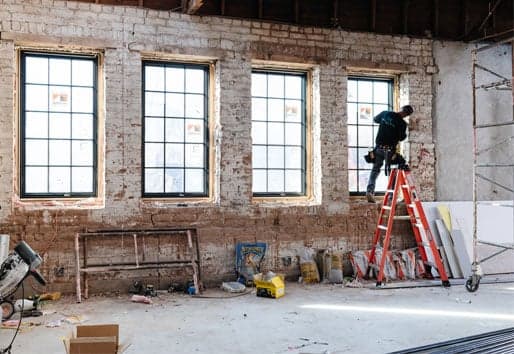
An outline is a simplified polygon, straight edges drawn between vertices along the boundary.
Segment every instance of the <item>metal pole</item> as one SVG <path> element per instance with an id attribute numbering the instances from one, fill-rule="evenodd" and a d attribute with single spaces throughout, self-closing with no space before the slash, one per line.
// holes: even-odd
<path id="1" fill-rule="evenodd" d="M 478 268 L 478 262 L 477 245 L 478 241 L 477 232 L 477 177 L 476 173 L 477 165 L 477 156 L 478 152 L 477 143 L 477 128 L 476 130 L 477 122 L 476 97 L 476 76 L 477 54 L 477 50 L 472 50 L 471 54 L 472 56 L 472 99 L 473 121 L 473 256 L 472 271 L 473 275 L 476 275 Z"/>
<path id="2" fill-rule="evenodd" d="M 80 270 L 80 262 L 79 241 L 79 235 L 77 232 L 75 235 L 75 247 L 76 267 L 76 294 L 77 302 L 80 303 L 81 301 Z"/>

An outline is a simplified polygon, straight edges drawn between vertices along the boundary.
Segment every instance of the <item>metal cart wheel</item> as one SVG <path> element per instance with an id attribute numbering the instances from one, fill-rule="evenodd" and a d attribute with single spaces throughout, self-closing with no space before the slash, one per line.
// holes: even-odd
<path id="1" fill-rule="evenodd" d="M 465 284 L 466 288 L 469 292 L 474 292 L 478 290 L 480 281 L 480 276 L 476 275 L 473 275 L 469 277 Z"/>
<path id="2" fill-rule="evenodd" d="M 5 300 L 0 303 L 0 307 L 2 314 L 2 321 L 10 319 L 14 313 L 15 312 L 14 305 L 11 301 L 7 300 Z"/>

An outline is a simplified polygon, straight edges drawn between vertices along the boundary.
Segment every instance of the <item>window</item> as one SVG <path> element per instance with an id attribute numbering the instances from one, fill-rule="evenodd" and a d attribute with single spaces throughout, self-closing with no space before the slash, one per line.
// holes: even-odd
<path id="1" fill-rule="evenodd" d="M 374 147 L 375 137 L 378 130 L 378 125 L 373 122 L 373 117 L 385 110 L 393 110 L 393 80 L 380 78 L 348 77 L 348 84 L 347 110 L 348 122 L 348 148 L 349 190 L 351 194 L 365 194 L 370 171 L 373 165 L 366 163 L 363 157 L 368 151 Z M 378 178 L 376 184 L 376 192 L 384 192 L 387 186 L 387 178 L 382 172 Z"/>
<path id="2" fill-rule="evenodd" d="M 254 196 L 305 196 L 306 184 L 306 108 L 305 99 L 306 73 L 288 73 L 268 71 L 253 71 L 252 76 L 252 102 L 253 192 Z"/>
<path id="3" fill-rule="evenodd" d="M 208 159 L 209 154 L 208 127 L 208 79 L 209 67 L 205 65 L 181 64 L 144 61 L 143 66 L 143 114 L 144 118 L 143 133 L 143 163 L 144 167 L 143 180 L 143 195 L 149 197 L 203 197 L 208 196 Z"/>
<path id="4" fill-rule="evenodd" d="M 62 197 L 85 197 L 96 196 L 97 190 L 96 180 L 97 160 L 97 60 L 95 56 L 66 55 L 29 52 L 21 52 L 21 110 L 21 145 L 20 154 L 21 196 L 33 198 Z"/>

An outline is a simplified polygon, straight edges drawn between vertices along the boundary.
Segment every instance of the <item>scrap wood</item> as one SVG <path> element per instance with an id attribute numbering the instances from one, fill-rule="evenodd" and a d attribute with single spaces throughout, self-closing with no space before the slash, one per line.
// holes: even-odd
<path id="1" fill-rule="evenodd" d="M 1 329 L 9 329 L 16 330 L 18 327 L 20 320 L 10 320 L 2 322 Z M 31 329 L 34 327 L 42 325 L 40 324 L 42 323 L 30 322 L 21 322 L 20 327 L 20 332 L 23 332 Z"/>

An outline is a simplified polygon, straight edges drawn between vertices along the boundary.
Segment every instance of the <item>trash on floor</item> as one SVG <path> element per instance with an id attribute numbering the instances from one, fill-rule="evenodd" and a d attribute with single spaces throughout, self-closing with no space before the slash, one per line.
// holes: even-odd
<path id="1" fill-rule="evenodd" d="M 257 292 L 257 296 L 275 298 L 279 298 L 285 295 L 285 290 L 284 277 L 281 275 L 277 275 L 273 272 L 269 272 L 263 276 L 262 273 L 255 274 L 253 278 L 254 283 L 256 287 Z"/>
<path id="2" fill-rule="evenodd" d="M 151 299 L 149 297 L 141 295 L 133 295 L 131 299 L 132 302 L 148 304 L 152 304 L 153 303 Z"/>
<path id="3" fill-rule="evenodd" d="M 222 282 L 221 288 L 225 291 L 232 293 L 241 293 L 245 291 L 246 290 L 246 286 L 245 285 L 238 282 Z"/>
<path id="4" fill-rule="evenodd" d="M 63 339 L 64 344 L 67 354 L 96 353 L 102 354 L 105 353 L 121 354 L 129 347 L 130 343 L 124 343 L 120 344 L 119 339 L 119 326 L 116 324 L 107 324 L 103 325 L 98 325 L 76 326 L 76 332 Z"/>
<path id="5" fill-rule="evenodd" d="M 39 298 L 40 301 L 49 301 L 47 300 L 54 301 L 59 300 L 61 297 L 61 293 L 59 292 L 53 292 L 49 293 L 45 293 L 40 295 Z"/>
<path id="6" fill-rule="evenodd" d="M 87 319 L 85 316 L 81 315 L 72 315 L 65 317 L 63 320 L 63 322 L 74 325 L 83 323 L 87 321 Z"/>
<path id="7" fill-rule="evenodd" d="M 58 320 L 51 321 L 46 323 L 45 326 L 46 327 L 50 328 L 61 327 L 62 323 L 62 319 L 58 319 Z"/>

